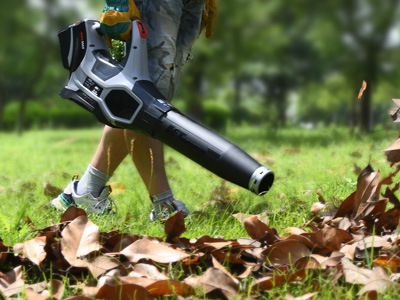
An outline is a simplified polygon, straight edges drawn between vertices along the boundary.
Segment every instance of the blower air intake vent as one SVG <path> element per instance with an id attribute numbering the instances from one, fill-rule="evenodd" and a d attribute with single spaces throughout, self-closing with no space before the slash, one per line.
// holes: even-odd
<path id="1" fill-rule="evenodd" d="M 129 121 L 135 113 L 139 107 L 139 103 L 128 93 L 122 90 L 113 90 L 105 97 L 105 102 L 108 108 L 112 114 L 116 117 Z"/>

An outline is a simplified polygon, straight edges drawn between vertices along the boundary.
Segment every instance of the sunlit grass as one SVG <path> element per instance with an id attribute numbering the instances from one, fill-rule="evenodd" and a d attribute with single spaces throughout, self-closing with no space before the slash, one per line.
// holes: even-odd
<path id="1" fill-rule="evenodd" d="M 196 215 L 188 218 L 188 231 L 185 235 L 189 237 L 204 235 L 222 235 L 228 238 L 246 235 L 242 225 L 230 215 L 239 212 L 257 214 L 267 211 L 271 225 L 281 230 L 287 227 L 300 225 L 309 218 L 309 208 L 318 198 L 315 191 L 320 189 L 324 197 L 333 204 L 345 198 L 355 189 L 357 176 L 357 167 L 364 168 L 369 163 L 383 174 L 388 174 L 390 167 L 382 151 L 396 138 L 396 130 L 388 131 L 379 131 L 366 136 L 350 135 L 346 128 L 325 128 L 313 130 L 294 128 L 275 131 L 263 127 L 231 126 L 224 135 L 274 171 L 276 178 L 273 188 L 264 197 L 256 196 L 244 189 L 238 189 L 232 184 L 228 184 L 229 196 L 229 203 L 215 201 L 224 196 L 218 190 L 225 184 L 221 179 L 170 148 L 166 149 L 167 170 L 172 188 L 177 198 L 185 202 L 191 211 L 196 211 Z M 59 214 L 45 207 L 51 199 L 43 194 L 43 182 L 48 182 L 60 188 L 64 188 L 75 173 L 83 174 L 97 145 L 102 129 L 30 131 L 18 136 L 12 133 L 1 133 L 0 158 L 0 236 L 11 244 L 21 239 L 9 234 L 23 216 L 28 216 L 37 227 L 46 226 L 51 222 L 58 222 Z M 129 157 L 123 162 L 110 181 L 122 182 L 126 189 L 113 197 L 118 206 L 118 214 L 112 218 L 92 216 L 97 224 L 105 230 L 118 229 L 138 234 L 163 235 L 163 225 L 150 223 L 148 218 L 151 207 L 148 195 L 142 182 Z"/>

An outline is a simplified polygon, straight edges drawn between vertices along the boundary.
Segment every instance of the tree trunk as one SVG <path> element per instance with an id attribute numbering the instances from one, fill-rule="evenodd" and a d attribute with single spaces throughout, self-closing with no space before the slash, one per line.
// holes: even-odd
<path id="1" fill-rule="evenodd" d="M 2 88 L 0 88 L 0 132 L 1 130 L 3 125 L 3 121 L 4 107 L 4 102 L 3 97 Z"/>
<path id="2" fill-rule="evenodd" d="M 363 96 L 360 101 L 360 105 L 359 118 L 360 122 L 359 127 L 361 132 L 366 133 L 370 132 L 371 126 L 371 100 L 372 96 L 371 89 L 371 84 L 369 81 L 366 89 L 363 94 Z"/>
<path id="3" fill-rule="evenodd" d="M 197 68 L 192 68 L 190 75 L 191 75 L 190 85 L 191 89 L 191 96 L 186 100 L 187 106 L 187 114 L 191 117 L 200 122 L 204 122 L 204 114 L 201 99 L 202 101 L 202 86 L 204 78 L 204 68 L 200 67 L 206 58 L 204 56 L 200 56 L 196 59 L 202 63 L 199 63 Z"/>
<path id="4" fill-rule="evenodd" d="M 244 116 L 240 106 L 241 102 L 241 98 L 242 82 L 240 78 L 236 77 L 234 79 L 233 85 L 234 83 L 234 97 L 233 102 L 232 113 L 234 121 L 240 123 L 243 119 Z"/>

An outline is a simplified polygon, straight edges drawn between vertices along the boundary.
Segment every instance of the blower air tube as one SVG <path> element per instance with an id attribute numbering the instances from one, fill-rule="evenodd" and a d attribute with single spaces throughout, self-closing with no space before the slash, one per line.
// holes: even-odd
<path id="1" fill-rule="evenodd" d="M 274 179 L 274 175 L 272 171 L 262 165 L 237 146 L 212 131 L 175 110 L 171 110 L 164 115 L 154 130 L 153 136 L 222 178 L 249 190 L 258 195 L 266 193 L 272 186 Z"/>

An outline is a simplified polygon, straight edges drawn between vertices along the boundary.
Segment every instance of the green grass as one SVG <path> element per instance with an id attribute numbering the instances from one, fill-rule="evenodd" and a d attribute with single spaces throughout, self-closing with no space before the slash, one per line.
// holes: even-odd
<path id="1" fill-rule="evenodd" d="M 274 171 L 276 175 L 274 186 L 267 195 L 259 197 L 243 189 L 231 195 L 232 200 L 230 205 L 211 205 L 211 201 L 217 197 L 215 190 L 224 183 L 221 179 L 170 148 L 166 149 L 167 170 L 172 188 L 177 198 L 184 201 L 191 211 L 202 211 L 200 215 L 189 218 L 187 237 L 194 237 L 204 235 L 222 235 L 227 238 L 247 235 L 243 227 L 231 214 L 237 212 L 256 214 L 267 211 L 270 221 L 270 226 L 277 227 L 280 233 L 285 227 L 302 225 L 309 217 L 309 210 L 312 203 L 317 201 L 316 189 L 320 189 L 325 198 L 333 203 L 342 200 L 355 190 L 357 175 L 354 171 L 354 165 L 364 168 L 369 162 L 377 170 L 381 170 L 382 175 L 388 174 L 390 167 L 382 151 L 397 137 L 397 131 L 378 131 L 366 136 L 350 135 L 346 128 L 327 128 L 312 130 L 294 128 L 275 131 L 259 127 L 229 127 L 224 135 Z M 14 229 L 18 227 L 22 217 L 28 216 L 37 227 L 47 226 L 51 222 L 58 222 L 59 214 L 45 207 L 51 199 L 43 194 L 43 181 L 63 189 L 68 184 L 74 173 L 83 173 L 86 168 L 97 145 L 101 133 L 100 129 L 29 131 L 20 136 L 11 133 L 0 133 L 0 236 L 8 244 L 19 242 L 25 238 L 20 232 L 15 236 Z M 143 234 L 163 236 L 163 229 L 162 225 L 148 223 L 148 216 L 151 206 L 146 190 L 128 156 L 110 181 L 123 182 L 126 191 L 113 197 L 118 206 L 118 215 L 111 219 L 92 216 L 102 230 L 117 229 Z M 237 187 L 230 183 L 232 189 Z"/>
<path id="2" fill-rule="evenodd" d="M 206 235 L 235 238 L 248 236 L 243 226 L 231 215 L 238 212 L 253 214 L 268 212 L 270 227 L 277 227 L 279 234 L 285 234 L 284 229 L 288 227 L 299 226 L 311 219 L 310 206 L 319 199 L 316 190 L 320 189 L 326 200 L 336 205 L 356 189 L 357 174 L 354 170 L 358 166 L 363 169 L 369 163 L 384 176 L 390 173 L 391 168 L 382 151 L 397 138 L 398 130 L 377 130 L 368 135 L 350 135 L 347 128 L 324 128 L 312 130 L 297 128 L 289 128 L 276 131 L 260 127 L 230 126 L 223 135 L 241 147 L 275 172 L 276 178 L 273 188 L 264 196 L 256 196 L 244 189 L 232 193 L 230 202 L 213 204 L 218 197 L 216 190 L 224 184 L 222 180 L 170 148 L 166 149 L 167 168 L 171 186 L 177 198 L 185 202 L 189 210 L 198 212 L 187 219 L 186 226 L 188 231 L 182 235 L 188 238 Z M 43 181 L 63 189 L 75 173 L 83 174 L 97 146 L 102 131 L 100 127 L 96 129 L 28 131 L 21 136 L 11 133 L 0 133 L 0 237 L 6 245 L 14 245 L 31 237 L 30 227 L 21 220 L 28 216 L 38 229 L 59 222 L 61 214 L 49 208 L 48 203 L 51 199 L 43 194 Z M 150 222 L 148 217 L 151 207 L 148 195 L 130 159 L 126 158 L 111 180 L 125 184 L 125 192 L 112 196 L 118 207 L 118 214 L 112 218 L 95 216 L 89 216 L 104 231 L 115 229 L 140 235 L 164 236 L 163 225 Z M 352 287 L 345 288 L 332 287 L 328 279 L 321 277 L 319 299 L 341 299 L 353 297 L 357 291 Z M 286 285 L 271 292 L 268 297 L 277 298 L 284 296 L 287 292 L 300 296 L 294 285 Z M 312 291 L 314 277 L 301 291 Z M 231 183 L 230 189 L 237 188 Z M 339 289 L 334 294 L 332 289 Z"/>

